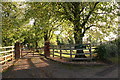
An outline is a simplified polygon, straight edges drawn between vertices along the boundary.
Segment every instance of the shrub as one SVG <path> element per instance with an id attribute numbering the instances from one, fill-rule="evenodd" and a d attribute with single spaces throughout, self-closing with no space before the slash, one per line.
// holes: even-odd
<path id="1" fill-rule="evenodd" d="M 98 53 L 97 58 L 98 59 L 104 61 L 104 60 L 108 60 L 109 58 L 117 56 L 118 52 L 118 46 L 116 44 L 112 43 L 104 43 L 106 44 L 102 44 L 96 47 L 98 48 L 94 51 L 97 53 Z"/>
<path id="2" fill-rule="evenodd" d="M 118 51 L 117 49 L 118 52 L 119 57 L 120 55 L 120 48 L 119 50 L 120 46 L 120 37 L 119 37 L 113 41 L 115 45 L 116 44 L 118 48 Z"/>
<path id="3" fill-rule="evenodd" d="M 107 45 L 103 44 L 98 46 L 97 47 L 95 51 L 97 54 L 97 59 L 102 60 L 103 60 L 107 57 L 106 48 L 105 50 L 106 46 Z"/>

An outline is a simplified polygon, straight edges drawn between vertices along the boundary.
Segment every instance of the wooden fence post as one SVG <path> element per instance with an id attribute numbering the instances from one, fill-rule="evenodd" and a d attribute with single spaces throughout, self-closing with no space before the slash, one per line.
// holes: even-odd
<path id="1" fill-rule="evenodd" d="M 32 48 L 33 55 L 34 57 L 35 50 L 36 49 Z"/>
<path id="2" fill-rule="evenodd" d="M 54 56 L 54 44 L 53 46 L 53 58 Z"/>
<path id="3" fill-rule="evenodd" d="M 91 45 L 90 43 L 90 52 L 89 50 L 90 54 L 90 58 L 92 59 L 92 53 L 91 48 L 92 50 Z"/>
<path id="4" fill-rule="evenodd" d="M 62 55 L 61 44 L 60 47 L 60 59 L 62 59 Z"/>
<path id="5" fill-rule="evenodd" d="M 70 58 L 72 58 L 72 52 L 71 43 L 69 47 L 70 47 Z"/>
<path id="6" fill-rule="evenodd" d="M 12 47 L 12 62 L 14 59 L 14 47 Z"/>
<path id="7" fill-rule="evenodd" d="M 5 64 L 7 64 L 7 60 L 6 62 L 7 58 L 5 56 L 4 61 L 5 59 Z M 8 55 L 7 54 L 6 52 L 4 56 Z"/>
<path id="8" fill-rule="evenodd" d="M 20 44 L 21 43 L 17 42 L 15 44 L 15 59 L 21 58 L 20 57 Z"/>
<path id="9" fill-rule="evenodd" d="M 20 58 L 24 57 L 22 55 L 22 51 L 23 45 L 19 43 L 20 47 Z"/>
<path id="10" fill-rule="evenodd" d="M 20 51 L 21 55 L 21 59 L 23 56 L 23 47 L 19 50 L 22 50 Z"/>

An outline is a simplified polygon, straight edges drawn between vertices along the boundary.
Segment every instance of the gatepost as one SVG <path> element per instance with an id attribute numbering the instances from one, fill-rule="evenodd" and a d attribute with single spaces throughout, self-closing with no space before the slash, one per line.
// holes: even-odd
<path id="1" fill-rule="evenodd" d="M 20 44 L 21 43 L 17 42 L 15 44 L 15 59 L 19 59 L 20 57 Z"/>
<path id="2" fill-rule="evenodd" d="M 47 42 L 46 40 L 44 48 L 44 53 L 45 57 L 50 57 L 50 42 Z"/>

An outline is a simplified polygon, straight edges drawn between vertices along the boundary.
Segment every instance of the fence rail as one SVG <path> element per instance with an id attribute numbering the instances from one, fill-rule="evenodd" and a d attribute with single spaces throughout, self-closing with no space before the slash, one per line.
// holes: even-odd
<path id="1" fill-rule="evenodd" d="M 0 52 L 1 50 L 0 55 L 0 64 L 6 64 L 10 59 L 12 61 L 14 58 L 14 46 L 8 46 L 6 47 L 0 47 Z M 3 52 L 3 50 L 4 50 L 4 51 Z"/>
<path id="2" fill-rule="evenodd" d="M 0 49 L 7 48 L 14 48 L 14 46 L 9 46 L 5 47 L 0 47 Z"/>
<path id="3" fill-rule="evenodd" d="M 93 58 L 92 54 L 93 54 L 92 50 L 96 48 L 92 46 L 94 45 L 88 44 L 81 44 L 83 45 L 77 44 L 73 44 L 75 45 L 51 45 L 51 48 L 49 49 L 53 50 L 51 52 L 52 57 L 56 57 L 54 56 L 60 57 L 60 59 L 65 58 L 70 59 L 74 60 L 72 59 L 77 60 L 92 60 Z M 76 55 L 89 55 L 89 57 L 83 58 L 75 58 Z M 77 49 L 78 50 L 87 50 L 87 52 L 79 53 L 76 54 Z M 67 56 L 68 57 L 65 56 L 66 54 Z"/>
<path id="4" fill-rule="evenodd" d="M 20 51 L 21 57 L 23 57 L 27 55 L 27 54 L 32 53 L 34 57 L 34 54 L 36 51 L 37 50 L 41 51 L 45 48 L 43 47 L 40 48 L 21 48 L 21 53 Z"/>

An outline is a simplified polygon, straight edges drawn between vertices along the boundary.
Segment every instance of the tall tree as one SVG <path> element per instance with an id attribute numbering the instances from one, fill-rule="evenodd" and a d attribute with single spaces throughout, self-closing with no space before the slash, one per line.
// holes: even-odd
<path id="1" fill-rule="evenodd" d="M 57 8 L 60 8 L 55 12 L 63 18 L 68 20 L 72 22 L 70 23 L 73 23 L 74 35 L 75 43 L 78 44 L 82 44 L 83 42 L 83 38 L 87 30 L 88 30 L 92 27 L 94 26 L 97 27 L 104 29 L 109 27 L 106 26 L 111 25 L 113 25 L 114 19 L 116 18 L 116 3 L 114 2 L 68 2 L 64 3 L 57 3 Z M 81 50 L 77 50 L 77 53 L 83 53 L 83 51 Z M 99 25 L 102 23 L 102 25 L 104 21 L 105 23 L 105 25 L 103 26 Z M 78 57 L 85 57 L 84 55 L 82 56 L 75 56 Z M 111 22 L 112 20 L 113 22 Z M 104 27 L 106 28 L 103 28 Z"/>
<path id="2" fill-rule="evenodd" d="M 54 3 L 48 3 L 36 2 L 32 2 L 34 3 L 29 3 L 27 4 L 31 7 L 26 11 L 26 18 L 29 18 L 27 19 L 31 18 L 35 20 L 34 26 L 36 27 L 34 28 L 38 28 L 34 31 L 38 31 L 34 34 L 37 36 L 40 34 L 37 35 L 37 33 L 41 32 L 43 34 L 42 36 L 41 34 L 42 38 L 44 38 L 44 45 L 46 48 L 45 49 L 45 53 L 49 53 L 50 52 L 48 48 L 49 48 L 50 39 L 52 38 L 53 33 L 56 28 L 57 26 L 58 28 L 57 22 L 60 20 L 56 19 L 54 18 L 56 18 L 54 14 L 54 7 L 51 5 Z M 38 40 L 40 39 L 35 39 Z"/>

